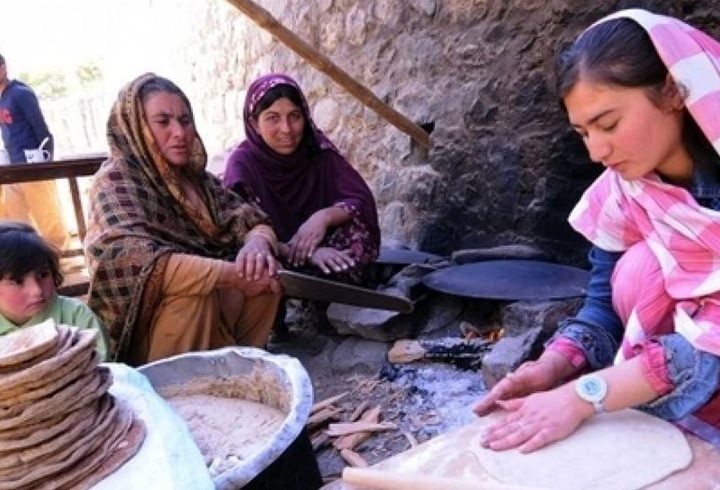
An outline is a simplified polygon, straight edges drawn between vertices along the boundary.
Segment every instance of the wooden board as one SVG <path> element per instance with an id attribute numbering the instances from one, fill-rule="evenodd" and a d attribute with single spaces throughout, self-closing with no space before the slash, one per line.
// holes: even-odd
<path id="1" fill-rule="evenodd" d="M 477 489 L 492 488 L 498 484 L 477 462 L 476 458 L 469 452 L 458 449 L 458 439 L 463 440 L 474 439 L 476 435 L 471 426 L 467 426 L 437 437 L 430 441 L 371 466 L 374 469 L 396 472 L 412 476 L 413 472 L 421 474 L 426 473 L 439 478 L 455 478 L 459 475 L 473 482 Z M 658 482 L 646 487 L 649 490 L 669 490 L 682 488 L 705 489 L 716 488 L 720 481 L 720 450 L 693 436 L 687 434 L 687 439 L 693 455 L 693 460 L 690 466 L 673 474 Z M 441 459 L 454 468 L 454 473 L 450 474 L 435 471 L 440 463 L 436 457 L 429 468 L 423 461 L 428 458 L 421 457 L 424 445 L 445 445 L 440 451 L 445 453 Z M 372 490 L 372 488 L 350 484 L 338 480 L 323 487 L 322 490 Z"/>

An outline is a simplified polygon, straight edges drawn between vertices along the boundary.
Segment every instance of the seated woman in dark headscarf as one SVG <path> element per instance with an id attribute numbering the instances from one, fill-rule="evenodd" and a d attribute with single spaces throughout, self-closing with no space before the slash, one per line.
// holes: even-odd
<path id="1" fill-rule="evenodd" d="M 108 123 L 109 158 L 93 178 L 89 223 L 85 246 L 91 277 L 89 304 L 110 330 L 112 359 L 138 364 L 184 352 L 241 344 L 259 346 L 265 345 L 278 308 L 280 287 L 274 278 L 276 239 L 267 217 L 256 205 L 223 188 L 219 180 L 205 171 L 207 156 L 201 140 L 195 131 L 193 115 L 188 99 L 171 81 L 146 73 L 122 89 L 112 109 Z"/>
<path id="2" fill-rule="evenodd" d="M 251 84 L 246 97 L 244 109 L 245 140 L 228 157 L 223 184 L 242 195 L 248 193 L 268 213 L 281 243 L 278 251 L 288 266 L 302 267 L 310 263 L 324 273 L 357 281 L 362 277 L 363 268 L 377 257 L 380 239 L 375 202 L 370 190 L 361 177 L 313 122 L 305 97 L 296 82 L 286 75 L 272 74 L 260 78 Z"/>

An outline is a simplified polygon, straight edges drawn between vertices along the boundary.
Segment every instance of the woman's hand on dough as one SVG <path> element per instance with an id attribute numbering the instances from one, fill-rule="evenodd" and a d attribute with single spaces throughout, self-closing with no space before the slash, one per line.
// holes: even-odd
<path id="1" fill-rule="evenodd" d="M 585 419 L 593 415 L 594 410 L 591 404 L 580 399 L 574 391 L 572 384 L 567 384 L 550 391 L 535 393 L 526 397 L 507 400 L 502 400 L 497 402 L 500 407 L 511 412 L 500 421 L 489 427 L 483 436 L 481 444 L 485 447 L 494 450 L 504 450 L 518 447 L 522 453 L 529 453 L 556 441 L 564 439 L 574 432 Z"/>
<path id="2" fill-rule="evenodd" d="M 244 245 L 239 251 L 235 259 L 236 272 L 240 278 L 247 280 L 259 280 L 264 276 L 275 277 L 278 269 L 278 265 L 269 242 L 260 236 L 253 236 L 248 239 Z"/>
<path id="3" fill-rule="evenodd" d="M 537 361 L 528 361 L 519 366 L 517 370 L 507 375 L 494 386 L 473 408 L 474 412 L 480 416 L 486 415 L 496 409 L 499 401 L 525 396 L 540 391 L 545 391 L 555 386 L 563 379 L 574 371 L 572 365 L 561 355 L 548 351 L 543 354 Z"/>
<path id="4" fill-rule="evenodd" d="M 319 268 L 323 273 L 328 274 L 333 273 L 331 272 L 339 273 L 355 267 L 356 263 L 350 254 L 350 250 L 339 250 L 328 247 L 320 247 L 315 250 L 311 259 L 311 263 Z"/>

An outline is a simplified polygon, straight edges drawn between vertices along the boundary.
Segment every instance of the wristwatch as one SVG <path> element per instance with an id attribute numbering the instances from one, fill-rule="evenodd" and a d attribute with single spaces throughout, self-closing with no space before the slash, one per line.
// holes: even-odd
<path id="1" fill-rule="evenodd" d="M 596 415 L 606 411 L 603 402 L 607 394 L 608 388 L 607 382 L 600 376 L 596 374 L 590 374 L 579 377 L 575 383 L 575 390 L 577 395 L 583 400 L 592 404 Z"/>

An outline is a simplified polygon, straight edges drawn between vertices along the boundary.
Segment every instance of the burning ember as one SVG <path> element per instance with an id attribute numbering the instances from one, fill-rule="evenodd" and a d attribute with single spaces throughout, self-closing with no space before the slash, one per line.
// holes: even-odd
<path id="1" fill-rule="evenodd" d="M 504 328 L 498 328 L 485 333 L 483 337 L 487 340 L 491 342 L 495 343 L 501 339 L 499 338 L 502 338 L 504 334 Z"/>
<path id="2" fill-rule="evenodd" d="M 500 327 L 493 328 L 489 330 L 477 327 L 468 322 L 461 322 L 460 327 L 464 340 L 480 339 L 492 343 L 496 343 L 504 334 L 504 328 Z"/>

